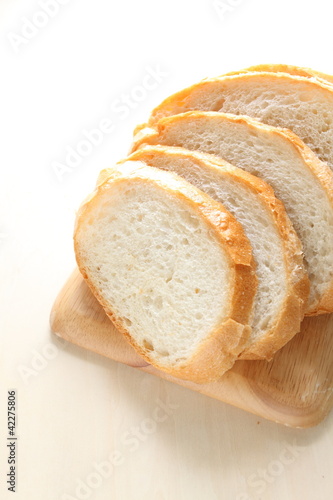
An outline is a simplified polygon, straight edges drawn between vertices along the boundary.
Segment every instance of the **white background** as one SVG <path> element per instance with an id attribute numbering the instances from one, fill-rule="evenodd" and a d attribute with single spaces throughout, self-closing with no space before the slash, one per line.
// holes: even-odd
<path id="1" fill-rule="evenodd" d="M 127 154 L 134 126 L 145 120 L 150 109 L 171 93 L 207 76 L 214 76 L 258 63 L 279 62 L 311 67 L 333 74 L 332 43 L 332 7 L 330 1 L 252 0 L 226 0 L 222 3 L 230 7 L 225 13 L 217 11 L 212 0 L 121 0 L 64 0 L 52 17 L 40 16 L 42 0 L 1 0 L 0 7 L 0 300 L 0 498 L 22 500 L 59 500 L 87 498 L 94 500 L 259 500 L 294 500 L 331 499 L 333 491 L 333 413 L 319 427 L 307 430 L 293 430 L 268 422 L 226 405 L 136 371 L 70 345 L 64 346 L 49 333 L 48 316 L 56 295 L 75 265 L 72 238 L 75 209 L 92 188 L 99 170 L 111 165 Z M 6 430 L 6 394 L 11 387 L 18 390 L 18 480 L 16 494 L 8 492 L 4 477 L 7 471 Z M 59 177 L 54 171 L 54 162 L 65 163 L 66 153 L 84 139 L 84 131 L 95 129 L 106 118 L 113 122 L 114 128 L 75 168 Z M 159 400 L 173 406 L 165 420 L 131 444 L 124 444 L 124 435 L 141 426 L 153 415 Z M 79 481 L 94 483 L 95 464 L 106 461 L 113 452 L 121 452 L 122 462 L 96 487 L 78 489 Z M 140 93 L 147 74 L 153 70 L 162 73 L 153 88 Z M 119 111 L 119 102 L 132 95 L 131 104 Z M 45 25 L 29 31 L 26 19 Z M 18 38 L 28 31 L 30 38 Z"/>

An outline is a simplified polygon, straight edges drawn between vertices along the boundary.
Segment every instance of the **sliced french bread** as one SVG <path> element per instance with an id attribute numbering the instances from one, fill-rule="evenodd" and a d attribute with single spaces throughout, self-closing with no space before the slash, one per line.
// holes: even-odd
<path id="1" fill-rule="evenodd" d="M 221 205 L 175 174 L 150 167 L 140 162 L 127 162 L 122 165 L 103 173 L 95 191 L 82 206 L 77 217 L 74 239 L 77 263 L 82 274 L 110 318 L 140 354 L 152 365 L 175 376 L 200 383 L 218 379 L 235 361 L 248 341 L 251 329 L 247 325 L 251 315 L 257 280 L 251 248 L 239 222 Z"/>
<path id="2" fill-rule="evenodd" d="M 244 359 L 271 359 L 274 353 L 295 335 L 300 329 L 309 290 L 308 281 L 303 265 L 301 246 L 282 205 L 275 197 L 271 188 L 261 180 L 212 156 L 179 148 L 156 146 L 141 149 L 131 155 L 128 160 L 141 161 L 148 165 L 176 173 L 225 206 L 237 219 L 242 225 L 245 233 L 251 244 L 256 264 L 256 271 L 258 278 L 258 286 L 251 325 L 252 331 L 248 346 L 240 357 Z"/>
<path id="3" fill-rule="evenodd" d="M 263 179 L 272 186 L 277 197 L 282 201 L 303 245 L 305 260 L 311 283 L 310 295 L 306 311 L 307 315 L 333 312 L 333 173 L 325 163 L 321 162 L 305 144 L 294 134 L 289 131 L 268 126 L 247 117 L 211 112 L 189 112 L 162 119 L 157 125 L 156 129 L 144 129 L 139 133 L 133 149 L 145 144 L 158 144 L 183 147 L 216 155 L 249 172 Z"/>
<path id="4" fill-rule="evenodd" d="M 193 110 L 214 111 L 243 115 L 247 115 L 272 126 L 288 128 L 300 137 L 317 155 L 321 160 L 327 162 L 333 170 L 333 89 L 332 85 L 323 81 L 288 74 L 268 72 L 255 72 L 204 80 L 171 96 L 161 103 L 152 113 L 148 125 L 153 125 L 161 118 Z M 141 130 L 142 125 L 136 129 Z"/>

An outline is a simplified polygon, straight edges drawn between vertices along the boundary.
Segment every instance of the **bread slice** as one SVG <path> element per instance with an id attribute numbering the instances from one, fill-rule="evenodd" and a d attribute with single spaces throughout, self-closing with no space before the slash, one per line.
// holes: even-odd
<path id="1" fill-rule="evenodd" d="M 214 154 L 249 172 L 262 178 L 272 186 L 276 195 L 284 204 L 288 214 L 303 244 L 305 260 L 311 283 L 311 290 L 306 312 L 308 315 L 333 312 L 333 174 L 326 164 L 320 161 L 300 139 L 288 130 L 277 129 L 245 117 L 211 112 L 189 112 L 161 120 L 157 125 L 157 130 L 142 130 L 135 144 L 135 148 L 143 144 L 159 144 L 184 147 L 193 150 Z"/>
<path id="2" fill-rule="evenodd" d="M 279 73 L 265 72 L 254 72 L 205 80 L 171 96 L 164 101 L 153 111 L 149 121 L 151 126 L 161 118 L 193 110 L 216 111 L 241 115 L 247 115 L 272 126 L 288 128 L 300 137 L 317 155 L 321 160 L 327 162 L 333 170 L 333 86 L 322 81 Z"/>
<path id="3" fill-rule="evenodd" d="M 249 320 L 256 290 L 255 268 L 250 245 L 240 225 L 224 207 L 176 175 L 149 167 L 140 162 L 128 162 L 104 173 L 96 190 L 82 206 L 78 214 L 74 238 L 77 263 L 82 274 L 109 317 L 124 334 L 135 349 L 152 365 L 175 376 L 200 383 L 218 379 L 233 364 L 245 345 L 250 334 Z"/>
<path id="4" fill-rule="evenodd" d="M 251 326 L 252 330 L 249 345 L 241 356 L 242 359 L 271 359 L 274 353 L 295 335 L 300 329 L 300 323 L 303 318 L 309 287 L 303 264 L 301 245 L 287 217 L 283 206 L 275 197 L 271 188 L 261 180 L 212 156 L 189 151 L 181 148 L 169 148 L 161 146 L 144 148 L 132 154 L 128 159 L 142 161 L 151 166 L 176 173 L 224 205 L 237 219 L 242 225 L 245 233 L 251 243 L 255 260 L 258 279 L 258 287 Z"/>
<path id="5" fill-rule="evenodd" d="M 333 76 L 317 71 L 313 70 L 310 68 L 300 67 L 292 65 L 278 64 L 262 64 L 260 65 L 255 65 L 237 72 L 230 72 L 223 76 L 228 76 L 251 72 L 265 72 L 282 73 L 309 78 L 314 78 L 322 80 L 327 83 L 333 84 Z"/>

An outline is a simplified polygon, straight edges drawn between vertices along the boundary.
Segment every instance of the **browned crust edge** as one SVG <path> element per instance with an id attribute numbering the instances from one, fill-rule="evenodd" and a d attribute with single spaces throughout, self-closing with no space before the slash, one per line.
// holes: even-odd
<path id="1" fill-rule="evenodd" d="M 313 70 L 310 68 L 284 64 L 259 64 L 237 71 L 229 72 L 220 76 L 231 76 L 251 72 L 262 72 L 283 73 L 296 76 L 300 76 L 308 78 L 316 78 L 322 80 L 327 83 L 333 84 L 333 76 L 317 71 Z"/>

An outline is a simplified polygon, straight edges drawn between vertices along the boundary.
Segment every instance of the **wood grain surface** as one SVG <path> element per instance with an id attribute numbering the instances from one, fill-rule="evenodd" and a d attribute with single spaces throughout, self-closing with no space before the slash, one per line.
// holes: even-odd
<path id="1" fill-rule="evenodd" d="M 168 380 L 190 389 L 238 407 L 262 417 L 288 426 L 305 428 L 316 425 L 327 415 L 333 404 L 333 314 L 307 318 L 303 321 L 301 332 L 281 350 L 277 353 L 271 362 L 259 361 L 239 361 L 218 382 L 200 385 L 175 378 L 158 370 L 147 363 L 140 357 L 113 325 L 98 302 L 90 291 L 79 272 L 75 270 L 61 291 L 53 307 L 51 314 L 51 330 L 65 340 L 109 358 Z"/>

